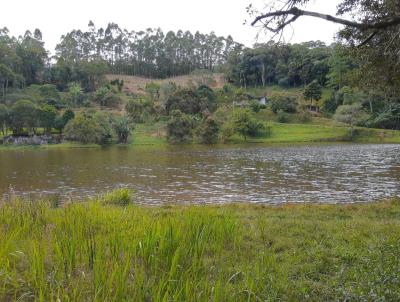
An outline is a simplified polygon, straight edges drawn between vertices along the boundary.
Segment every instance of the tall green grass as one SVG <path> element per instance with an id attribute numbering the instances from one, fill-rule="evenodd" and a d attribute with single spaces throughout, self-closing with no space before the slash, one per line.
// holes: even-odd
<path id="1" fill-rule="evenodd" d="M 400 301 L 400 202 L 395 201 L 364 205 L 337 206 L 333 205 L 290 205 L 275 207 L 255 205 L 195 206 L 169 206 L 149 207 L 130 204 L 124 207 L 105 204 L 101 200 L 67 204 L 59 208 L 52 207 L 50 203 L 15 200 L 1 204 L 0 211 L 0 301 L 278 301 L 373 301 Z"/>

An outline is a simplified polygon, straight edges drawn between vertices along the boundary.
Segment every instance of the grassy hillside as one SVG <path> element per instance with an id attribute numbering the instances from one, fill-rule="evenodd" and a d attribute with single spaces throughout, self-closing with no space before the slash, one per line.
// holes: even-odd
<path id="1" fill-rule="evenodd" d="M 0 247 L 0 301 L 239 301 L 396 301 L 400 300 L 400 262 L 398 256 L 400 252 L 400 201 L 396 200 L 374 204 L 356 205 L 296 205 L 268 206 L 243 204 L 219 206 L 169 206 L 151 207 L 131 205 L 126 208 L 103 204 L 104 199 L 83 203 L 73 203 L 57 209 L 46 202 L 11 201 L 0 207 L 0 236 L 2 240 Z M 125 195 L 117 192 L 107 196 L 106 200 L 114 202 Z"/>
<path id="2" fill-rule="evenodd" d="M 225 82 L 224 74 L 220 73 L 214 73 L 209 77 L 204 78 L 203 76 L 191 75 L 178 76 L 160 80 L 161 79 L 153 79 L 136 76 L 118 75 L 114 75 L 110 74 L 106 75 L 107 80 L 111 81 L 117 79 L 124 81 L 124 91 L 130 93 L 140 94 L 144 94 L 146 85 L 152 82 L 160 84 L 172 82 L 179 86 L 185 87 L 190 83 L 200 83 L 206 81 L 208 85 L 212 88 L 222 88 Z"/>

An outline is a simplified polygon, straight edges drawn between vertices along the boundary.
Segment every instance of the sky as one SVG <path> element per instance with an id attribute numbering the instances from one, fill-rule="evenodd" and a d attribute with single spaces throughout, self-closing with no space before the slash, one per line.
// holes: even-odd
<path id="1" fill-rule="evenodd" d="M 268 0 L 110 0 L 13 0 L 2 3 L 1 10 L 0 27 L 7 27 L 14 36 L 22 35 L 28 29 L 32 31 L 38 27 L 42 32 L 46 48 L 54 54 L 54 49 L 62 35 L 74 29 L 86 30 L 89 20 L 93 21 L 97 28 L 104 27 L 110 22 L 115 22 L 122 28 L 138 31 L 148 28 L 161 28 L 164 32 L 181 29 L 206 33 L 213 31 L 218 35 L 224 36 L 231 35 L 235 41 L 251 46 L 256 42 L 267 42 L 271 37 L 261 32 L 256 39 L 260 30 L 243 24 L 246 19 L 250 20 L 245 8 L 251 3 L 261 9 Z M 338 29 L 337 25 L 318 19 L 302 17 L 295 24 L 295 28 L 286 32 L 286 41 L 293 43 L 315 40 L 320 40 L 329 44 L 334 41 L 334 36 Z M 307 9 L 334 14 L 338 0 L 313 0 Z"/>

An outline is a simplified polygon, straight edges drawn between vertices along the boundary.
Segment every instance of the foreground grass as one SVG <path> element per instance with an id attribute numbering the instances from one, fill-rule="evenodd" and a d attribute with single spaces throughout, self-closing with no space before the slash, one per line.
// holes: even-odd
<path id="1" fill-rule="evenodd" d="M 0 210 L 0 301 L 244 301 L 400 301 L 400 200 L 364 205 L 289 205 L 272 207 L 257 205 L 196 206 L 169 206 L 151 207 L 132 205 L 118 208 L 117 196 L 125 196 L 124 191 L 113 196 L 108 194 L 104 200 L 70 204 L 60 208 L 53 208 L 46 202 L 15 201 L 4 204 Z"/>

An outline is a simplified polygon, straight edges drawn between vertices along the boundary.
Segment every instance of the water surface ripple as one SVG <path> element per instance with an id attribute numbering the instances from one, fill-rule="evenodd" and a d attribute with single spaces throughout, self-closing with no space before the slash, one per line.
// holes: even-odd
<path id="1" fill-rule="evenodd" d="M 137 202 L 156 203 L 170 202 L 193 203 L 255 202 L 274 204 L 285 202 L 314 202 L 337 203 L 372 201 L 400 194 L 400 145 L 382 145 L 339 144 L 287 147 L 241 146 L 209 147 L 198 146 L 157 148 L 153 147 L 93 149 L 46 150 L 26 151 L 0 151 L 0 194 L 7 194 L 11 185 L 16 193 L 25 195 L 58 194 L 72 198 L 82 198 L 100 193 L 118 187 L 129 187 L 137 190 Z"/>

